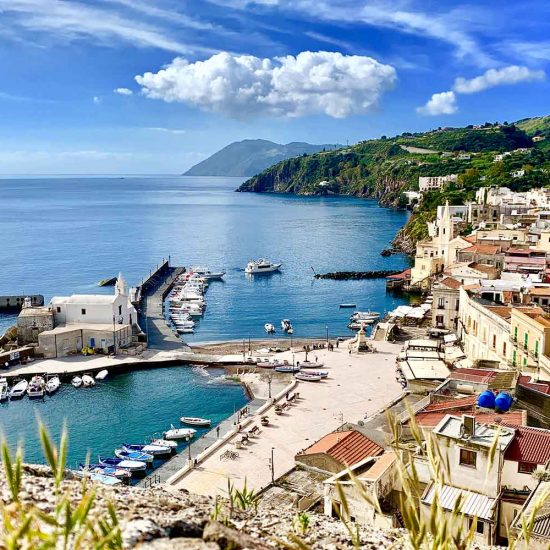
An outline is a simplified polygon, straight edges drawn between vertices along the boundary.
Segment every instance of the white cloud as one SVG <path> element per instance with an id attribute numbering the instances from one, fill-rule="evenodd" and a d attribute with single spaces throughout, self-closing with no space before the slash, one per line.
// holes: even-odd
<path id="1" fill-rule="evenodd" d="M 376 106 L 383 93 L 392 88 L 396 80 L 396 69 L 365 56 L 348 56 L 333 52 L 307 52 L 264 60 L 254 56 L 237 56 L 224 52 L 214 55 L 208 59 L 191 63 L 182 58 L 176 58 L 169 65 L 155 73 L 148 72 L 135 78 L 146 96 L 170 102 L 180 102 L 206 110 L 238 118 L 258 115 L 295 117 L 323 113 L 336 118 L 365 113 Z"/>
<path id="2" fill-rule="evenodd" d="M 175 129 L 163 127 L 146 127 L 142 129 L 149 131 L 167 133 L 177 135 L 182 135 L 187 133 L 188 132 L 184 129 Z"/>
<path id="3" fill-rule="evenodd" d="M 490 69 L 480 76 L 470 79 L 459 77 L 454 82 L 453 90 L 458 93 L 465 94 L 477 93 L 486 89 L 503 85 L 512 85 L 521 82 L 525 82 L 544 79 L 545 75 L 544 71 L 540 70 L 532 70 L 524 66 L 513 65 L 499 69 Z"/>
<path id="4" fill-rule="evenodd" d="M 98 104 L 102 102 L 102 98 L 98 96 L 93 96 L 93 102 L 96 104 Z"/>
<path id="5" fill-rule="evenodd" d="M 119 87 L 119 88 L 114 89 L 114 93 L 121 95 L 128 96 L 133 95 L 133 91 L 127 88 L 123 87 Z"/>
<path id="6" fill-rule="evenodd" d="M 417 108 L 417 112 L 424 115 L 433 116 L 454 114 L 458 109 L 456 103 L 456 94 L 452 91 L 442 92 L 433 94 L 428 102 L 424 106 Z"/>

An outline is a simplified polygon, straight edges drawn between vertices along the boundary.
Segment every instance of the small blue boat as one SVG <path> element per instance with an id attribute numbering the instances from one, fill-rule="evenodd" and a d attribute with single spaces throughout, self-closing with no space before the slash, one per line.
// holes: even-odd
<path id="1" fill-rule="evenodd" d="M 300 367 L 294 366 L 279 366 L 281 367 L 276 367 L 275 370 L 276 372 L 285 373 L 296 373 L 300 371 Z"/>
<path id="2" fill-rule="evenodd" d="M 85 472 L 104 475 L 111 476 L 121 479 L 129 479 L 131 476 L 131 472 L 123 468 L 113 466 L 109 466 L 100 464 L 93 464 L 85 465 L 81 463 L 79 465 L 79 470 Z"/>
<path id="3" fill-rule="evenodd" d="M 114 453 L 116 457 L 125 460 L 136 461 L 148 463 L 152 463 L 155 457 L 151 454 L 139 451 L 129 451 L 122 449 L 115 449 Z"/>
<path id="4" fill-rule="evenodd" d="M 166 446 L 154 444 L 133 444 L 123 443 L 123 450 L 129 452 L 140 452 L 157 456 L 162 455 L 171 454 L 173 448 Z"/>
<path id="5" fill-rule="evenodd" d="M 88 477 L 91 481 L 98 482 L 104 485 L 110 485 L 108 486 L 118 485 L 123 482 L 119 479 L 112 476 L 89 472 L 78 470 L 73 472 L 75 476 L 81 478 Z"/>
<path id="6" fill-rule="evenodd" d="M 145 462 L 141 461 L 131 460 L 126 460 L 119 458 L 103 457 L 99 457 L 99 461 L 100 465 L 104 466 L 108 466 L 122 468 L 126 469 L 131 472 L 136 472 L 145 471 L 147 466 Z"/>

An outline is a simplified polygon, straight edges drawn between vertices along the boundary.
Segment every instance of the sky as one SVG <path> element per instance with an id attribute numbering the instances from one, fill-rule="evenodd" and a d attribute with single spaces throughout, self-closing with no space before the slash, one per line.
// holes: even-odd
<path id="1" fill-rule="evenodd" d="M 352 143 L 365 139 L 433 128 L 518 119 L 550 114 L 550 3 L 546 0 L 465 2 L 437 0 L 0 0 L 0 174 L 178 174 L 233 141 L 259 137 L 279 142 Z"/>

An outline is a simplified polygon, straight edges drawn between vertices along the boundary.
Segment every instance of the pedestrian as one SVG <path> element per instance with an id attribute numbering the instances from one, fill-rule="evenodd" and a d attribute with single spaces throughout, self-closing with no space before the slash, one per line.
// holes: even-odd
<path id="1" fill-rule="evenodd" d="M 339 344 L 339 340 L 337 340 L 336 343 L 336 347 L 338 350 Z"/>
<path id="2" fill-rule="evenodd" d="M 219 425 L 218 427 L 217 425 L 216 430 L 217 437 L 219 440 L 220 429 Z"/>
<path id="3" fill-rule="evenodd" d="M 315 357 L 315 361 L 317 364 L 318 360 L 318 358 L 316 355 Z"/>
<path id="4" fill-rule="evenodd" d="M 289 396 L 289 392 L 287 392 L 286 395 L 286 399 L 288 402 Z"/>
<path id="5" fill-rule="evenodd" d="M 349 355 L 351 355 L 351 347 L 349 350 Z"/>

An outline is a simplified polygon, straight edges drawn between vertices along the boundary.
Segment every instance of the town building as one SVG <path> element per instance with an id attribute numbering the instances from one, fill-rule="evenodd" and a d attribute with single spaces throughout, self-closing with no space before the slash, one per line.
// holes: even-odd
<path id="1" fill-rule="evenodd" d="M 38 344 L 38 337 L 41 332 L 54 329 L 54 317 L 51 308 L 43 307 L 33 306 L 30 300 L 25 300 L 23 307 L 17 318 L 17 339 L 19 345 L 24 346 L 31 344 Z"/>
<path id="2" fill-rule="evenodd" d="M 433 303 L 432 308 L 432 325 L 437 328 L 441 328 L 456 331 L 458 326 L 459 304 L 460 294 L 459 290 L 461 286 L 460 281 L 451 277 L 445 277 L 432 286 Z"/>
<path id="3" fill-rule="evenodd" d="M 456 182 L 458 178 L 457 174 L 452 174 L 444 176 L 423 176 L 419 177 L 419 190 L 421 193 L 423 192 L 440 189 L 446 184 L 452 182 Z"/>

